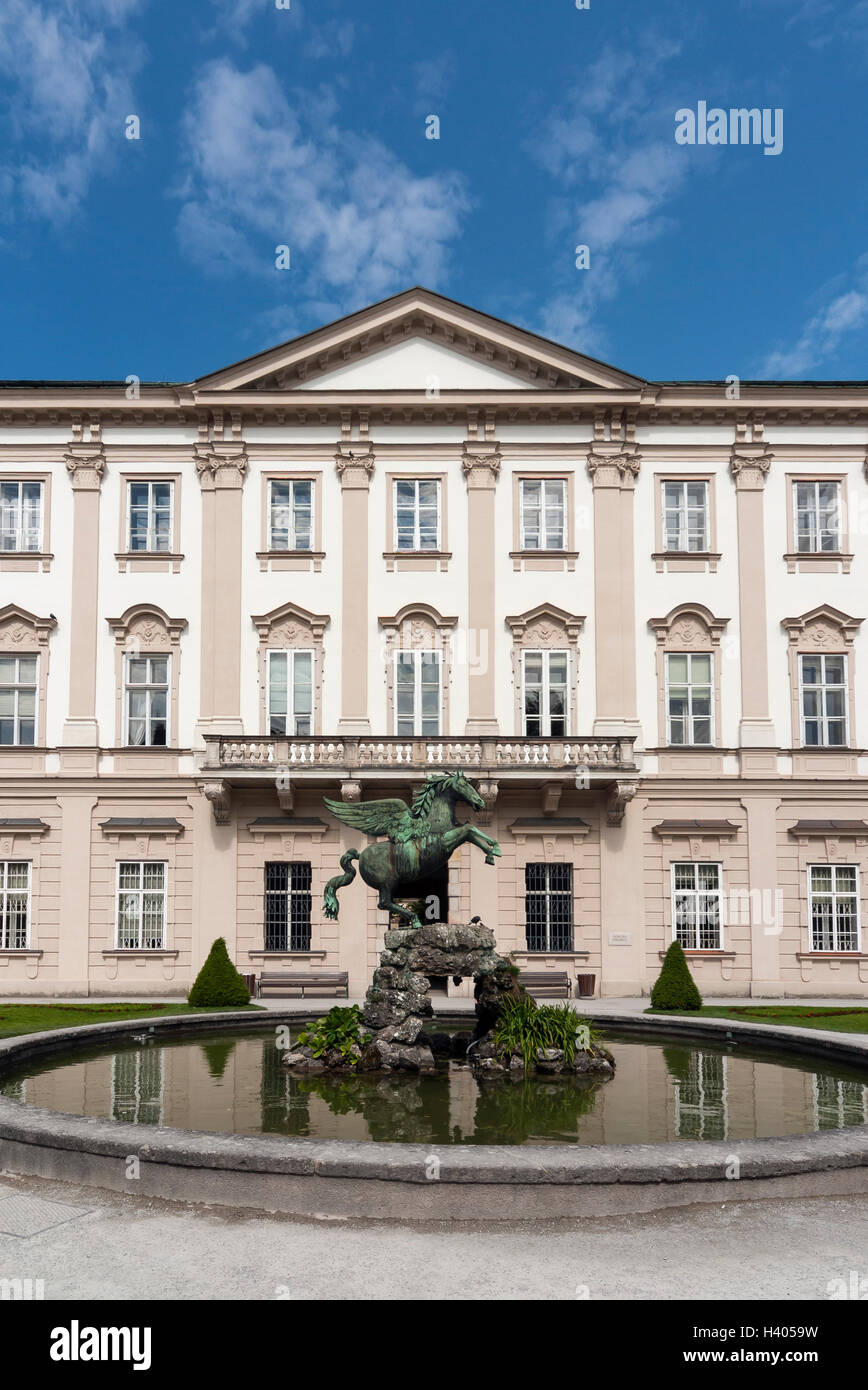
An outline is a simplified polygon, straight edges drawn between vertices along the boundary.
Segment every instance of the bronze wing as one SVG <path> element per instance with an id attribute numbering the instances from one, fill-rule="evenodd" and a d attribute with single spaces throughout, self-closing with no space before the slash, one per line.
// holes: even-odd
<path id="1" fill-rule="evenodd" d="M 362 831 L 371 837 L 386 836 L 393 840 L 406 838 L 412 830 L 412 818 L 407 804 L 398 797 L 365 802 L 351 803 L 324 798 L 324 804 L 334 816 L 348 826 Z"/>

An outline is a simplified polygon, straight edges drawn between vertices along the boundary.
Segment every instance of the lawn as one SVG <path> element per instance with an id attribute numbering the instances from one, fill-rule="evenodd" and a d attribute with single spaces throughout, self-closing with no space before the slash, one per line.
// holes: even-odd
<path id="1" fill-rule="evenodd" d="M 0 1038 L 81 1025 L 128 1019 L 151 1019 L 172 1015 L 235 1012 L 236 1008 L 228 1009 L 193 1008 L 183 1003 L 120 1003 L 42 1004 L 0 1004 Z M 242 1007 L 258 1012 L 261 1006 L 250 1004 Z"/>
<path id="2" fill-rule="evenodd" d="M 843 1008 L 828 1006 L 807 1007 L 795 1005 L 761 1005 L 730 1007 L 703 1006 L 699 1011 L 646 1009 L 646 1013 L 660 1016 L 666 1014 L 686 1017 L 707 1016 L 755 1023 L 776 1024 L 849 1033 L 868 1033 L 868 1008 L 853 1007 Z"/>

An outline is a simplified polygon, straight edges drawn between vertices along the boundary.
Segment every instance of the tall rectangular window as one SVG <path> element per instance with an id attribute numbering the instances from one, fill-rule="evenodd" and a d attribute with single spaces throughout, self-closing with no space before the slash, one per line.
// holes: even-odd
<path id="1" fill-rule="evenodd" d="M 857 952 L 859 948 L 859 896 L 857 867 L 852 865 L 813 865 L 808 868 L 808 882 L 813 951 Z"/>
<path id="2" fill-rule="evenodd" d="M 314 653 L 308 650 L 268 651 L 267 664 L 268 733 L 276 737 L 310 736 L 313 731 L 313 671 Z"/>
<path id="3" fill-rule="evenodd" d="M 269 484 L 269 548 L 274 551 L 312 550 L 313 501 L 313 481 L 309 479 L 272 479 Z"/>
<path id="4" fill-rule="evenodd" d="M 847 664 L 845 654 L 801 654 L 799 658 L 800 678 L 800 700 L 802 719 L 802 741 L 804 746 L 846 746 L 848 741 L 847 718 Z"/>
<path id="5" fill-rule="evenodd" d="M 669 745 L 710 745 L 713 741 L 712 701 L 713 697 L 713 678 L 712 657 L 710 653 L 667 653 L 666 658 L 666 686 L 667 736 Z"/>
<path id="6" fill-rule="evenodd" d="M 127 861 L 117 863 L 116 896 L 116 943 L 118 949 L 163 949 L 166 918 L 167 868 L 166 862 L 138 861 Z"/>
<path id="7" fill-rule="evenodd" d="M 722 950 L 722 872 L 720 864 L 687 862 L 672 864 L 672 914 L 676 938 L 685 950 Z"/>
<path id="8" fill-rule="evenodd" d="M 441 653 L 433 651 L 400 651 L 395 654 L 395 733 L 401 737 L 422 737 L 435 736 L 441 734 Z"/>
<path id="9" fill-rule="evenodd" d="M 31 864 L 27 861 L 0 861 L 0 949 L 8 950 L 25 949 L 29 944 L 29 929 L 31 905 Z"/>
<path id="10" fill-rule="evenodd" d="M 573 951 L 573 865 L 562 863 L 530 863 L 525 866 L 525 913 L 527 950 L 536 952 Z"/>
<path id="11" fill-rule="evenodd" d="M 413 551 L 440 550 L 440 479 L 395 479 L 394 500 L 395 551 Z"/>
<path id="12" fill-rule="evenodd" d="M 265 951 L 308 951 L 311 945 L 312 867 L 309 862 L 271 862 L 265 864 Z"/>
<path id="13" fill-rule="evenodd" d="M 42 545 L 42 510 L 43 488 L 42 481 L 0 481 L 0 549 L 5 552 L 40 552 Z"/>
<path id="14" fill-rule="evenodd" d="M 128 486 L 128 548 L 130 552 L 171 553 L 173 540 L 173 483 L 169 481 L 129 481 Z"/>
<path id="15" fill-rule="evenodd" d="M 568 714 L 568 681 L 569 653 L 561 650 L 529 650 L 522 653 L 523 677 L 523 733 L 529 737 L 557 737 L 566 735 Z"/>
<path id="16" fill-rule="evenodd" d="M 797 550 L 801 553 L 837 552 L 841 550 L 841 487 L 838 481 L 819 481 L 795 482 L 794 487 Z"/>
<path id="17" fill-rule="evenodd" d="M 663 522 L 664 550 L 675 552 L 705 552 L 709 550 L 709 515 L 708 484 L 703 481 L 665 481 L 663 485 Z"/>
<path id="18" fill-rule="evenodd" d="M 14 745 L 31 746 L 35 745 L 38 658 L 34 656 L 2 656 L 0 660 L 0 745 Z"/>
<path id="19" fill-rule="evenodd" d="M 169 656 L 139 657 L 127 655 L 125 678 L 125 742 L 127 746 L 166 746 L 168 740 Z"/>
<path id="20" fill-rule="evenodd" d="M 521 526 L 522 548 L 530 550 L 563 550 L 566 546 L 566 482 L 562 479 L 524 479 L 521 483 Z"/>

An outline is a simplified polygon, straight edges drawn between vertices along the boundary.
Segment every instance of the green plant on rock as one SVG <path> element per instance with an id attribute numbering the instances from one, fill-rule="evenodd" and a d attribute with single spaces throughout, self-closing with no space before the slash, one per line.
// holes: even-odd
<path id="1" fill-rule="evenodd" d="M 702 1006 L 702 997 L 690 972 L 684 952 L 678 940 L 672 942 L 665 955 L 660 974 L 651 991 L 651 1008 L 671 1011 L 676 1010 L 699 1010 Z"/>
<path id="2" fill-rule="evenodd" d="M 354 1067 L 359 1059 L 352 1052 L 353 1047 L 363 1048 L 371 1039 L 371 1033 L 362 1033 L 360 1025 L 360 1010 L 358 1004 L 348 1007 L 334 1006 L 327 1015 L 318 1019 L 302 1031 L 298 1038 L 298 1044 L 310 1047 L 314 1057 L 320 1058 L 331 1050 L 336 1050 L 347 1065 Z"/>
<path id="3" fill-rule="evenodd" d="M 528 1071 L 533 1063 L 538 1049 L 557 1049 L 563 1052 L 565 1064 L 572 1065 L 577 1052 L 590 1050 L 593 1034 L 588 1022 L 580 1018 L 568 1004 L 556 1005 L 537 1005 L 531 996 L 525 995 L 519 998 L 506 997 L 500 1015 L 493 1031 L 493 1042 L 497 1048 L 511 1055 L 518 1049 Z"/>
<path id="4" fill-rule="evenodd" d="M 251 1000 L 247 986 L 228 956 L 225 939 L 221 937 L 215 940 L 207 958 L 197 976 L 188 996 L 188 1004 L 195 1007 L 247 1006 Z"/>

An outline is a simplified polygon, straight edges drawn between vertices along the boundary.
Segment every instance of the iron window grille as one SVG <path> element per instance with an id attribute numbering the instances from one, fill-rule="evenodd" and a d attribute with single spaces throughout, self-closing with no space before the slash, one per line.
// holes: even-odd
<path id="1" fill-rule="evenodd" d="M 311 949 L 312 867 L 309 862 L 270 862 L 265 864 L 265 951 L 306 951 Z"/>
<path id="2" fill-rule="evenodd" d="M 808 882 L 812 943 L 812 951 L 859 951 L 860 936 L 858 871 L 855 865 L 824 865 L 811 865 L 808 870 Z"/>
<path id="3" fill-rule="evenodd" d="M 32 867 L 29 861 L 1 861 L 0 866 L 0 949 L 8 950 L 25 949 L 28 945 L 31 904 L 31 879 Z"/>
<path id="4" fill-rule="evenodd" d="M 688 862 L 672 864 L 672 906 L 675 936 L 683 948 L 690 950 L 722 950 L 722 880 L 721 865 L 714 863 L 698 863 Z"/>
<path id="5" fill-rule="evenodd" d="M 545 864 L 533 863 L 525 865 L 525 909 L 527 950 L 535 952 L 573 951 L 573 866 L 563 863 Z"/>

